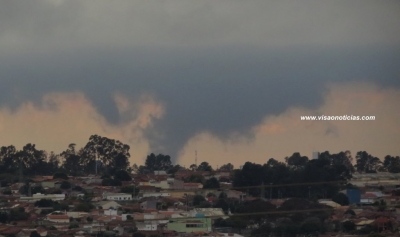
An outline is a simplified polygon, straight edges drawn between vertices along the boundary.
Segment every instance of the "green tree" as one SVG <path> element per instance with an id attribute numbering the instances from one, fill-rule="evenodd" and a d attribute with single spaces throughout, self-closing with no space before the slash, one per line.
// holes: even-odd
<path id="1" fill-rule="evenodd" d="M 156 171 L 167 171 L 173 167 L 171 160 L 171 156 L 167 155 L 160 154 L 156 156 L 154 153 L 151 153 L 151 154 L 147 156 L 145 163 L 145 168 L 151 172 Z"/>
<path id="2" fill-rule="evenodd" d="M 30 237 L 41 237 L 41 236 L 37 231 L 33 231 L 30 233 Z"/>
<path id="3" fill-rule="evenodd" d="M 398 156 L 395 157 L 388 155 L 384 158 L 383 166 L 385 170 L 391 173 L 400 173 L 400 157 Z"/>
<path id="4" fill-rule="evenodd" d="M 36 201 L 34 205 L 37 207 L 52 207 L 54 205 L 54 201 L 53 201 L 50 199 L 41 199 L 38 201 Z"/>
<path id="5" fill-rule="evenodd" d="M 15 147 L 16 146 L 9 145 L 11 146 L 2 146 L 0 149 L 0 173 L 4 174 L 5 173 L 15 173 L 19 167 L 19 164 L 16 157 L 17 151 Z"/>
<path id="6" fill-rule="evenodd" d="M 304 221 L 301 225 L 301 231 L 304 233 L 309 233 L 307 234 L 320 232 L 324 229 L 321 228 L 323 228 L 321 220 L 317 217 L 310 217 L 305 220 Z"/>
<path id="7" fill-rule="evenodd" d="M 123 170 L 119 170 L 115 173 L 114 178 L 119 180 L 122 181 L 131 181 L 132 179 L 132 178 L 128 173 L 127 171 Z"/>
<path id="8" fill-rule="evenodd" d="M 29 143 L 24 146 L 22 150 L 17 152 L 15 156 L 18 163 L 24 171 L 25 175 L 41 175 L 48 174 L 49 170 L 46 169 L 46 164 L 45 160 L 46 156 L 46 152 L 43 150 L 37 150 L 35 144 L 33 144 Z"/>
<path id="9" fill-rule="evenodd" d="M 197 167 L 197 171 L 211 171 L 213 170 L 211 166 L 210 167 L 209 163 L 204 161 L 205 162 L 203 162 Z"/>
<path id="10" fill-rule="evenodd" d="M 206 181 L 203 187 L 205 189 L 213 189 L 220 188 L 220 184 L 218 180 L 214 177 L 211 178 L 207 180 Z"/>
<path id="11" fill-rule="evenodd" d="M 332 199 L 332 201 L 333 201 L 341 205 L 341 206 L 345 206 L 349 205 L 349 201 L 347 195 L 346 195 L 342 193 L 339 193 L 335 195 Z"/>
<path id="12" fill-rule="evenodd" d="M 221 171 L 225 171 L 229 172 L 233 171 L 234 167 L 231 163 L 226 164 L 222 165 L 219 169 Z"/>
<path id="13" fill-rule="evenodd" d="M 71 187 L 71 183 L 67 181 L 62 181 L 60 187 L 62 189 L 70 189 Z"/>
<path id="14" fill-rule="evenodd" d="M 296 168 L 303 167 L 307 164 L 308 160 L 308 157 L 304 156 L 301 156 L 299 152 L 295 152 L 297 153 L 293 153 L 292 156 L 288 157 L 285 158 L 285 160 L 289 166 L 295 167 Z"/>
<path id="15" fill-rule="evenodd" d="M 355 166 L 356 170 L 360 173 L 369 173 L 378 171 L 378 170 L 382 163 L 377 157 L 374 157 L 366 152 L 367 151 L 358 151 L 356 157 L 356 162 Z"/>
<path id="16" fill-rule="evenodd" d="M 102 182 L 102 186 L 121 186 L 122 184 L 120 180 L 116 179 L 105 178 L 107 179 L 103 179 Z"/>
<path id="17" fill-rule="evenodd" d="M 61 179 L 68 180 L 68 176 L 64 173 L 60 172 L 58 172 L 53 175 L 53 179 Z"/>
<path id="18" fill-rule="evenodd" d="M 47 158 L 47 169 L 52 172 L 57 171 L 60 169 L 60 155 L 56 154 L 52 151 L 51 151 Z"/>
<path id="19" fill-rule="evenodd" d="M 146 237 L 146 235 L 140 232 L 135 232 L 137 233 L 133 233 L 132 236 L 133 237 Z"/>
<path id="20" fill-rule="evenodd" d="M 64 159 L 64 164 L 63 162 L 62 169 L 68 174 L 73 175 L 75 176 L 79 174 L 83 171 L 81 164 L 81 158 L 75 148 L 76 144 L 71 143 L 73 144 L 69 144 L 68 148 L 59 155 Z"/>
<path id="21" fill-rule="evenodd" d="M 350 221 L 346 221 L 342 223 L 343 230 L 346 232 L 348 232 L 352 231 L 356 229 L 356 226 L 354 222 Z"/>
<path id="22" fill-rule="evenodd" d="M 84 146 L 81 152 L 81 164 L 84 168 L 86 172 L 93 173 L 96 169 L 96 162 L 99 161 L 101 162 L 101 167 L 97 166 L 98 171 L 102 170 L 100 171 L 110 174 L 114 174 L 118 170 L 126 170 L 129 166 L 129 159 L 130 155 L 129 150 L 130 149 L 129 145 L 123 143 L 117 140 L 111 139 L 97 135 L 92 135 L 89 139 L 88 143 Z"/>
<path id="23" fill-rule="evenodd" d="M 200 205 L 201 202 L 205 201 L 205 198 L 201 195 L 195 195 L 193 198 L 193 205 L 196 206 Z"/>

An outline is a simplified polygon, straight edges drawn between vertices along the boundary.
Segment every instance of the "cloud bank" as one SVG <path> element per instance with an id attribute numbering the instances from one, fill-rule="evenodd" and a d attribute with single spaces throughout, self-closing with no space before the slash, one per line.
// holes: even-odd
<path id="1" fill-rule="evenodd" d="M 136 137 L 139 129 L 141 139 L 145 140 L 150 152 L 170 154 L 174 159 L 183 158 L 188 141 L 199 134 L 209 134 L 221 142 L 242 141 L 246 144 L 258 137 L 253 128 L 263 122 L 266 117 L 279 115 L 291 108 L 297 107 L 315 109 L 322 106 L 331 84 L 351 83 L 374 83 L 379 89 L 399 88 L 400 43 L 400 2 L 387 0 L 384 4 L 373 1 L 337 1 L 333 2 L 305 1 L 295 3 L 288 1 L 271 2 L 261 1 L 205 1 L 197 2 L 175 1 L 119 1 L 112 4 L 108 1 L 84 2 L 43 0 L 23 4 L 15 1 L 5 1 L 0 9 L 0 106 L 12 115 L 34 108 L 40 110 L 47 109 L 42 96 L 79 94 L 79 105 L 91 105 L 79 110 L 101 118 L 106 127 L 123 129 L 127 137 Z M 131 102 L 142 101 L 144 94 L 153 101 L 147 109 L 129 106 Z M 145 126 L 126 126 L 127 121 L 139 121 L 142 114 L 147 114 L 149 121 Z M 92 128 L 86 130 L 102 132 L 106 134 L 120 134 Z M 330 129 L 325 129 L 326 134 L 336 134 L 333 124 Z M 30 119 L 26 118 L 19 123 L 30 124 Z M 75 129 L 71 124 L 66 124 L 64 129 Z M 18 138 L 10 141 L 23 140 L 22 132 Z"/>

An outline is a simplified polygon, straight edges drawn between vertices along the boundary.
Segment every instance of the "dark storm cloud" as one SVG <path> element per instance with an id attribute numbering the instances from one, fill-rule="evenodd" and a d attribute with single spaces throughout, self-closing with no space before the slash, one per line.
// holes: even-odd
<path id="1" fill-rule="evenodd" d="M 332 12 L 317 3 L 314 10 L 306 10 L 313 1 L 296 7 L 286 4 L 255 2 L 249 5 L 231 1 L 218 4 L 209 2 L 192 4 L 185 2 L 170 1 L 163 4 L 156 2 L 133 3 L 129 1 L 110 6 L 100 1 L 99 6 L 68 1 L 40 1 L 29 6 L 15 5 L 14 1 L 5 2 L 0 13 L 0 35 L 1 39 L 0 74 L 2 85 L 0 89 L 0 104 L 14 107 L 26 100 L 40 100 L 41 96 L 50 92 L 83 91 L 102 115 L 110 122 L 117 124 L 121 121 L 113 98 L 114 93 L 121 93 L 135 99 L 144 93 L 151 93 L 166 106 L 164 118 L 155 121 L 154 126 L 144 131 L 151 145 L 151 151 L 167 153 L 175 157 L 190 138 L 200 132 L 207 131 L 223 140 L 229 140 L 238 135 L 252 138 L 251 128 L 260 123 L 265 116 L 281 113 L 290 107 L 301 106 L 311 108 L 319 105 L 328 84 L 359 80 L 373 82 L 386 87 L 399 87 L 400 63 L 399 30 L 395 27 L 400 18 L 393 15 L 393 8 L 398 7 L 398 3 L 386 6 L 345 4 L 341 6 L 331 5 Z M 272 18 L 265 11 L 276 17 L 276 23 L 271 23 Z"/>

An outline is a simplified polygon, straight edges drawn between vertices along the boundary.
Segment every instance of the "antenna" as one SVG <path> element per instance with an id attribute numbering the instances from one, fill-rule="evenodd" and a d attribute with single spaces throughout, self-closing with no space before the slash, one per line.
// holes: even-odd
<path id="1" fill-rule="evenodd" d="M 195 150 L 195 164 L 197 167 L 197 150 Z"/>

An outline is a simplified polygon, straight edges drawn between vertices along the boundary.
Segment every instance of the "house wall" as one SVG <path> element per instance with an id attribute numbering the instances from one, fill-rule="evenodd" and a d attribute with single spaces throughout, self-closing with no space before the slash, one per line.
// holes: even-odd
<path id="1" fill-rule="evenodd" d="M 175 231 L 181 233 L 188 233 L 200 231 L 211 231 L 212 227 L 210 218 L 187 218 L 183 219 L 170 219 L 170 220 L 167 225 L 167 229 Z"/>

